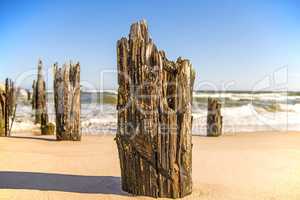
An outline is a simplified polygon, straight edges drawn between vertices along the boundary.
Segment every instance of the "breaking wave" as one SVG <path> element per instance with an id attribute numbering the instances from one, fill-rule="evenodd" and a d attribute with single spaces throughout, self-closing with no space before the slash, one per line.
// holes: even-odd
<path id="1" fill-rule="evenodd" d="M 300 131 L 300 94 L 296 93 L 284 93 L 280 92 L 274 93 L 252 93 L 248 92 L 220 93 L 198 92 L 194 92 L 193 109 L 193 134 L 198 135 L 206 135 L 207 97 L 214 97 L 219 98 L 222 102 L 223 128 L 225 133 L 251 132 L 262 131 L 285 131 L 290 130 Z M 95 93 L 83 92 L 81 98 L 82 105 L 81 112 L 81 125 L 83 134 L 112 134 L 116 133 L 117 127 L 117 114 L 116 110 L 117 96 L 115 91 L 105 91 L 103 92 Z M 29 131 L 33 129 L 37 129 L 38 126 L 33 124 L 33 112 L 29 103 L 19 102 L 17 109 L 17 116 L 13 127 L 13 131 Z M 50 121 L 55 122 L 53 99 L 50 93 L 48 96 L 48 111 Z"/>

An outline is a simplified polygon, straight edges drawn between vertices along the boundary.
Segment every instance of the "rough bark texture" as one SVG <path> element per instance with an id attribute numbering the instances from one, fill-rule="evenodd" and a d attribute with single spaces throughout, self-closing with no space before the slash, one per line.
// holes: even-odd
<path id="1" fill-rule="evenodd" d="M 0 89 L 0 136 L 5 136 L 5 91 Z"/>
<path id="2" fill-rule="evenodd" d="M 35 123 L 39 123 L 42 126 L 47 124 L 49 122 L 41 119 L 43 115 L 44 119 L 48 119 L 47 113 L 46 96 L 46 85 L 44 80 L 43 71 L 43 65 L 41 60 L 39 60 L 38 65 L 38 74 L 36 83 L 34 80 L 34 84 L 36 84 L 33 86 L 34 92 L 34 98 L 33 105 L 35 112 Z M 41 124 L 42 120 L 46 124 Z"/>
<path id="3" fill-rule="evenodd" d="M 132 25 L 130 30 L 129 39 L 123 38 L 117 42 L 118 68 L 118 82 L 119 86 L 118 91 L 118 127 L 116 139 L 119 155 L 122 179 L 122 186 L 123 190 L 136 195 L 144 195 L 154 197 L 160 197 L 179 198 L 188 195 L 192 192 L 192 139 L 191 135 L 192 123 L 191 107 L 192 99 L 192 91 L 194 75 L 191 64 L 188 60 L 178 58 L 176 62 L 169 61 L 166 57 L 164 52 L 158 50 L 150 38 L 145 20 Z"/>
<path id="4" fill-rule="evenodd" d="M 27 101 L 30 102 L 31 102 L 31 98 L 32 98 L 30 90 L 27 89 L 26 91 L 27 95 Z"/>
<path id="5" fill-rule="evenodd" d="M 36 99 L 36 88 L 35 90 L 36 86 L 36 82 L 37 81 L 33 80 L 32 91 L 32 101 L 31 99 L 32 105 L 32 110 L 35 111 L 36 105 L 36 101 L 35 103 Z"/>
<path id="6" fill-rule="evenodd" d="M 71 63 L 69 64 L 65 64 L 62 68 L 58 68 L 57 64 L 54 65 L 54 98 L 55 102 L 56 122 L 56 132 L 57 140 L 81 140 L 80 114 L 80 110 L 81 106 L 80 101 L 80 64 L 78 63 L 74 65 Z"/>
<path id="7" fill-rule="evenodd" d="M 46 125 L 41 127 L 42 136 L 43 135 L 54 135 L 55 133 L 55 124 L 54 124 L 50 122 L 51 123 L 49 123 Z"/>
<path id="8" fill-rule="evenodd" d="M 221 104 L 218 99 L 210 98 L 208 98 L 208 105 L 207 124 L 207 136 L 218 136 L 222 135 L 222 123 L 221 108 Z"/>
<path id="9" fill-rule="evenodd" d="M 5 132 L 5 136 L 10 136 L 11 127 L 12 123 L 12 118 L 14 114 L 16 106 L 16 90 L 14 86 L 14 84 L 10 79 L 6 79 L 5 84 L 5 92 L 4 111 L 4 120 Z"/>
<path id="10" fill-rule="evenodd" d="M 44 135 L 48 135 L 48 128 L 47 130 L 48 124 L 48 115 L 46 113 L 42 113 L 41 116 L 41 134 Z"/>

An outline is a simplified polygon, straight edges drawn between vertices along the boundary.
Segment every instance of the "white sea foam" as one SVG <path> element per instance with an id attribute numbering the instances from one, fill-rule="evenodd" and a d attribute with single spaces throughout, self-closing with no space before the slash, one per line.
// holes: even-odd
<path id="1" fill-rule="evenodd" d="M 258 94 L 240 93 L 212 94 L 207 93 L 203 94 L 195 93 L 196 97 L 205 98 L 214 96 L 219 98 L 221 97 L 230 99 L 231 105 L 226 104 L 222 106 L 223 124 L 223 129 L 225 133 L 251 132 L 258 131 L 282 131 L 293 130 L 300 131 L 300 96 L 288 96 L 284 93 L 262 93 Z M 107 104 L 102 105 L 95 103 L 91 104 L 83 103 L 81 107 L 81 125 L 83 134 L 97 134 L 116 133 L 117 125 L 117 114 L 115 105 Z M 17 116 L 13 127 L 13 131 L 28 130 L 38 127 L 33 122 L 34 114 L 30 105 L 19 104 L 17 108 Z M 198 104 L 194 103 L 193 112 L 193 134 L 200 135 L 206 135 L 206 120 L 207 114 L 206 101 L 202 101 Z M 48 108 L 49 118 L 51 122 L 55 122 L 54 106 L 53 102 L 48 102 Z M 247 100 L 256 99 L 255 103 L 252 101 L 247 101 L 244 103 L 245 98 Z M 294 101 L 287 103 L 286 99 Z M 264 104 L 259 104 L 260 102 L 264 102 Z M 268 110 L 267 106 L 271 106 Z"/>

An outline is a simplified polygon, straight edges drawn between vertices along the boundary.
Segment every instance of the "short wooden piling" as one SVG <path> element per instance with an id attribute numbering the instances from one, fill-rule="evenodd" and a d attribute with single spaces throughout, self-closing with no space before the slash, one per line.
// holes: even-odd
<path id="1" fill-rule="evenodd" d="M 218 136 L 222 135 L 222 130 L 223 122 L 221 112 L 221 104 L 219 100 L 214 98 L 208 98 L 208 104 L 207 123 L 207 136 Z"/>
<path id="2" fill-rule="evenodd" d="M 80 102 L 80 63 L 75 64 L 69 63 L 70 64 L 65 64 L 62 68 L 58 68 L 57 62 L 54 66 L 54 98 L 55 102 L 56 124 L 56 134 L 57 140 L 66 140 L 81 141 L 80 111 L 81 107 Z"/>
<path id="3" fill-rule="evenodd" d="M 5 90 L 2 90 L 2 88 L 0 88 L 0 136 L 5 136 Z"/>

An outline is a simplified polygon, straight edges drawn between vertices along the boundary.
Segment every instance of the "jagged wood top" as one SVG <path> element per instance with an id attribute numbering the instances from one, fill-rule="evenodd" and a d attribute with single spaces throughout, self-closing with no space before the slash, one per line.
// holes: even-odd
<path id="1" fill-rule="evenodd" d="M 161 50 L 158 50 L 158 49 L 151 38 L 148 29 L 148 25 L 146 20 L 142 20 L 140 21 L 132 24 L 130 28 L 130 34 L 129 32 L 128 38 L 124 37 L 123 37 L 117 42 L 117 46 L 121 45 L 129 50 L 130 44 L 134 43 L 132 42 L 138 40 L 143 41 L 146 45 L 146 56 L 145 60 L 149 60 L 149 58 L 152 54 L 152 53 L 156 51 L 161 59 L 165 61 L 163 65 L 163 69 L 169 72 L 176 73 L 178 73 L 180 64 L 187 61 L 188 65 L 192 65 L 188 59 L 184 59 L 180 57 L 177 58 L 176 62 L 168 60 L 165 51 Z M 195 76 L 195 72 L 192 67 L 192 75 Z"/>

